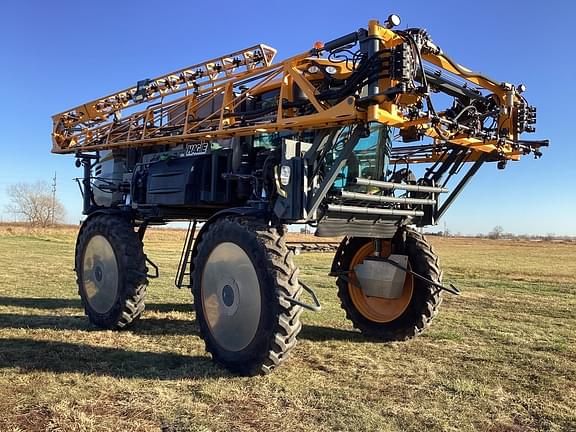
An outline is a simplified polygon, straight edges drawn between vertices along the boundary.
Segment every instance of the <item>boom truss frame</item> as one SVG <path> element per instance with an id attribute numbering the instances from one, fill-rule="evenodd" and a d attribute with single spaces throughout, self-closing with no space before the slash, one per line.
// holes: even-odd
<path id="1" fill-rule="evenodd" d="M 368 27 L 307 51 L 278 63 L 272 63 L 276 50 L 262 44 L 164 75 L 152 80 L 142 80 L 135 86 L 53 116 L 53 153 L 76 153 L 118 148 L 167 145 L 284 131 L 318 130 L 337 126 L 377 122 L 403 130 L 413 129 L 420 137 L 429 136 L 433 142 L 427 146 L 417 146 L 419 151 L 405 153 L 401 160 L 411 163 L 434 163 L 446 156 L 446 145 L 468 148 L 466 161 L 477 161 L 482 154 L 493 154 L 499 159 L 516 159 L 546 143 L 530 143 L 519 139 L 518 120 L 520 110 L 526 108 L 525 100 L 515 86 L 495 81 L 455 63 L 427 38 L 417 45 L 403 32 L 392 30 L 370 20 Z M 497 105 L 497 131 L 489 136 L 480 134 L 449 117 L 446 112 L 435 112 L 432 107 L 422 108 L 424 102 L 429 102 L 429 89 L 406 89 L 406 85 L 390 72 L 393 68 L 392 51 L 405 44 L 414 49 L 413 60 L 425 61 L 435 67 L 437 74 L 424 73 L 423 65 L 418 81 L 442 82 L 441 71 L 460 78 L 479 89 L 490 92 Z M 356 71 L 345 63 L 336 63 L 320 56 L 350 47 L 358 42 L 364 58 L 378 57 L 381 67 L 369 76 L 365 89 L 334 99 L 322 97 L 316 82 L 324 76 L 320 73 L 311 71 L 311 66 L 331 66 L 337 70 L 333 78 L 353 81 Z M 274 107 L 261 115 L 247 118 L 238 109 L 250 98 L 271 88 L 280 88 Z M 135 107 L 145 103 L 149 104 L 144 110 L 136 111 Z M 209 115 L 198 115 L 208 107 L 212 108 Z M 301 109 L 303 99 L 307 110 Z"/>

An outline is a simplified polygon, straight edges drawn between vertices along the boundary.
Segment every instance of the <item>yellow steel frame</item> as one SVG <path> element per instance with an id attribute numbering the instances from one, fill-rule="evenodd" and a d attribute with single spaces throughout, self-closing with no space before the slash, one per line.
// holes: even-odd
<path id="1" fill-rule="evenodd" d="M 375 101 L 366 106 L 359 107 L 353 94 L 333 106 L 318 99 L 314 81 L 322 76 L 307 72 L 311 64 L 330 64 L 338 69 L 336 77 L 346 77 L 354 72 L 341 63 L 332 63 L 327 59 L 313 56 L 314 51 L 307 51 L 278 63 L 271 63 L 276 51 L 264 44 L 246 49 L 159 77 L 151 81 L 146 97 L 140 101 L 136 99 L 137 87 L 132 87 L 53 116 L 53 153 L 73 153 L 108 149 L 157 145 L 174 145 L 185 142 L 255 135 L 267 132 L 312 130 L 359 123 L 377 122 L 402 129 L 415 126 L 436 142 L 445 142 L 471 149 L 469 160 L 475 160 L 480 154 L 497 152 L 501 158 L 519 159 L 521 152 L 512 146 L 518 139 L 514 131 L 515 104 L 520 100 L 512 86 L 495 82 L 484 76 L 468 74 L 463 66 L 456 67 L 442 54 L 423 53 L 424 60 L 495 94 L 500 110 L 498 122 L 499 130 L 507 130 L 507 136 L 488 141 L 434 124 L 431 113 L 415 120 L 405 117 L 405 110 L 418 96 L 403 99 L 401 95 L 392 100 Z M 246 124 L 232 115 L 247 98 L 277 87 L 280 93 L 274 113 L 253 124 Z M 389 49 L 404 41 L 400 35 L 374 21 L 369 21 L 368 36 L 379 39 L 381 49 Z M 314 111 L 303 115 L 291 108 L 284 108 L 283 101 L 294 102 L 293 86 L 297 86 L 310 103 Z M 433 152 L 426 157 L 414 158 L 409 162 L 435 162 L 440 156 L 441 152 Z M 380 79 L 380 89 L 392 88 L 398 83 L 391 79 Z M 206 117 L 198 118 L 199 112 L 216 103 L 216 108 Z M 155 103 L 140 111 L 130 108 L 159 99 L 159 103 Z"/>

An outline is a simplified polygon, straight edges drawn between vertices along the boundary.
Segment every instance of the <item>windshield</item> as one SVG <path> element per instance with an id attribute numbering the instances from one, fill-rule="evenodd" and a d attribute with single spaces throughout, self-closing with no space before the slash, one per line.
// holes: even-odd
<path id="1" fill-rule="evenodd" d="M 345 188 L 350 179 L 358 177 L 377 180 L 384 180 L 388 166 L 391 138 L 390 129 L 384 125 L 377 123 L 370 124 L 370 136 L 359 140 L 351 155 L 348 159 L 346 166 L 341 170 L 333 187 L 340 189 Z M 348 135 L 349 126 L 343 128 L 339 135 L 342 142 L 336 144 L 326 157 L 326 170 L 328 171 L 343 149 L 345 141 L 344 138 Z"/>

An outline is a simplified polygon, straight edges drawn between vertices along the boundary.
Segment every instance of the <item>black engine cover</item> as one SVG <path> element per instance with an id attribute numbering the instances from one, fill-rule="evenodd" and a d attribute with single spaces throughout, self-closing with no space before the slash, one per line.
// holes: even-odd
<path id="1" fill-rule="evenodd" d="M 146 204 L 152 204 L 168 206 L 195 206 L 205 204 L 222 203 L 227 201 L 227 190 L 226 183 L 221 174 L 227 172 L 228 158 L 224 155 L 211 154 L 180 158 L 173 158 L 150 163 L 146 173 Z"/>

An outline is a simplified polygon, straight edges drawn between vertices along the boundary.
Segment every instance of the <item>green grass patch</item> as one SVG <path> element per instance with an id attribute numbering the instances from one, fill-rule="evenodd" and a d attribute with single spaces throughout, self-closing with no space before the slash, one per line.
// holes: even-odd
<path id="1" fill-rule="evenodd" d="M 161 278 L 151 282 L 145 314 L 131 331 L 118 332 L 98 331 L 89 325 L 80 307 L 73 270 L 74 234 L 71 230 L 45 233 L 4 232 L 0 237 L 0 431 L 262 431 L 266 430 L 309 431 L 349 430 L 354 431 L 563 431 L 576 429 L 576 244 L 515 242 L 462 239 L 433 239 L 445 269 L 445 280 L 461 286 L 464 293 L 458 297 L 447 295 L 430 330 L 419 338 L 403 343 L 379 344 L 362 337 L 346 320 L 337 300 L 334 280 L 327 276 L 333 255 L 326 253 L 298 255 L 302 280 L 316 289 L 324 308 L 319 314 L 305 313 L 299 343 L 284 366 L 267 377 L 237 378 L 212 363 L 196 330 L 190 292 L 174 289 L 173 281 L 184 233 L 151 231 L 145 250 L 161 267 Z"/>

